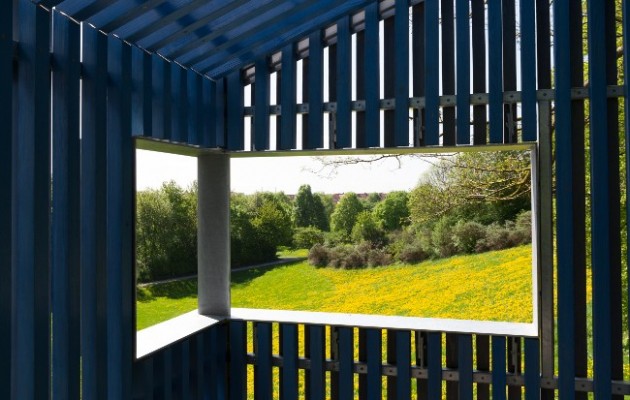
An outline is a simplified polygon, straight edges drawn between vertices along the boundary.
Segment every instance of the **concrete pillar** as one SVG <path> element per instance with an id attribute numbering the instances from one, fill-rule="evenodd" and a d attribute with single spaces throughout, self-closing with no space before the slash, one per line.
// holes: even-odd
<path id="1" fill-rule="evenodd" d="M 229 156 L 224 153 L 198 156 L 198 303 L 198 311 L 200 315 L 223 316 L 229 316 L 231 307 L 230 294 L 230 242 L 229 213 L 230 191 L 230 163 Z"/>

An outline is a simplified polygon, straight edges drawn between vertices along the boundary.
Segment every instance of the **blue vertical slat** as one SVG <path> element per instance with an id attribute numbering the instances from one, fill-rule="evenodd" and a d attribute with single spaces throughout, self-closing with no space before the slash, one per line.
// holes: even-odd
<path id="1" fill-rule="evenodd" d="M 107 377 L 105 332 L 106 328 L 105 267 L 105 211 L 106 113 L 107 64 L 107 37 L 85 23 L 82 27 L 83 53 L 82 84 L 81 195 L 81 324 L 82 372 L 82 397 L 87 400 L 105 398 Z"/>
<path id="2" fill-rule="evenodd" d="M 132 134 L 135 136 L 148 136 L 151 130 L 151 100 L 152 90 L 151 73 L 152 69 L 151 60 L 151 56 L 137 47 L 132 47 Z"/>
<path id="3" fill-rule="evenodd" d="M 398 0 L 395 6 L 395 38 L 396 42 L 395 55 L 395 132 L 394 142 L 396 146 L 409 146 L 409 41 L 409 5 L 407 0 Z"/>
<path id="4" fill-rule="evenodd" d="M 469 17 L 470 7 L 470 0 L 457 0 L 456 5 L 456 50 L 457 56 L 456 60 L 457 88 L 457 96 L 456 100 L 457 112 L 457 144 L 470 144 L 470 39 L 470 21 Z"/>
<path id="5" fill-rule="evenodd" d="M 537 103 L 536 94 L 536 49 L 535 0 L 520 0 L 520 21 L 521 43 L 521 75 L 522 107 L 522 133 L 523 141 L 536 141 L 537 137 L 536 124 L 536 107 Z"/>
<path id="6" fill-rule="evenodd" d="M 108 396 L 119 399 L 126 399 L 131 391 L 131 363 L 133 358 L 131 346 L 133 318 L 131 296 L 132 292 L 133 258 L 131 246 L 132 236 L 133 197 L 134 193 L 133 180 L 129 172 L 133 166 L 133 152 L 131 138 L 130 92 L 131 76 L 131 53 L 130 46 L 116 38 L 110 37 L 108 41 L 108 57 L 109 85 L 107 95 L 107 201 L 106 209 L 107 219 L 106 252 L 107 274 L 107 342 Z"/>
<path id="7" fill-rule="evenodd" d="M 181 374 L 180 384 L 181 388 L 181 396 L 182 400 L 187 400 L 191 399 L 190 361 L 190 340 L 188 339 L 181 343 L 181 362 L 180 366 Z"/>
<path id="8" fill-rule="evenodd" d="M 366 329 L 367 373 L 367 399 L 372 400 L 381 399 L 382 391 L 381 369 L 382 359 L 382 334 L 380 329 Z"/>
<path id="9" fill-rule="evenodd" d="M 429 332 L 427 335 L 427 345 L 428 359 L 427 363 L 428 373 L 428 398 L 435 399 L 442 398 L 442 362 L 441 333 L 433 332 Z"/>
<path id="10" fill-rule="evenodd" d="M 304 149 L 314 149 L 323 147 L 323 54 L 321 32 L 318 30 L 309 35 L 308 84 L 308 102 L 309 106 L 308 121 L 308 134 L 307 139 L 303 146 Z"/>
<path id="11" fill-rule="evenodd" d="M 365 8 L 365 58 L 363 63 L 365 70 L 364 77 L 366 109 L 365 112 L 365 125 L 366 129 L 365 138 L 365 143 L 366 147 L 377 147 L 380 143 L 380 93 L 379 40 L 379 12 L 377 3 L 372 3 Z"/>
<path id="12" fill-rule="evenodd" d="M 472 336 L 469 334 L 460 334 L 458 337 L 458 359 L 459 381 L 459 400 L 473 400 L 473 367 L 472 344 Z"/>
<path id="13" fill-rule="evenodd" d="M 188 114 L 187 123 L 187 136 L 185 140 L 188 144 L 195 145 L 199 145 L 200 143 L 201 132 L 202 104 L 202 84 L 203 84 L 201 76 L 192 71 L 188 70 L 186 74 L 187 94 L 187 110 Z"/>
<path id="14" fill-rule="evenodd" d="M 320 325 L 311 325 L 306 327 L 309 332 L 309 340 L 310 360 L 311 362 L 309 374 L 310 378 L 310 383 L 307 389 L 309 394 L 309 400 L 321 400 L 325 398 L 326 387 L 325 380 L 326 375 L 324 367 L 325 355 L 325 327 Z"/>
<path id="15" fill-rule="evenodd" d="M 175 64 L 171 64 L 171 94 L 170 98 L 171 102 L 171 125 L 170 129 L 171 133 L 171 140 L 175 142 L 186 143 L 187 139 L 187 90 L 188 86 L 186 80 L 186 70 Z"/>
<path id="16" fill-rule="evenodd" d="M 226 130 L 227 148 L 230 150 L 244 150 L 244 127 L 243 123 L 244 111 L 244 90 L 241 78 L 241 71 L 237 70 L 228 75 L 226 81 Z"/>
<path id="17" fill-rule="evenodd" d="M 506 397 L 506 337 L 494 336 L 492 338 L 492 396 L 493 400 L 504 400 Z"/>
<path id="18" fill-rule="evenodd" d="M 337 109 L 336 113 L 337 117 L 336 124 L 336 146 L 340 148 L 346 148 L 352 145 L 351 101 L 352 73 L 351 55 L 352 55 L 350 32 L 350 17 L 344 17 L 337 22 L 337 50 L 336 59 L 337 63 L 336 68 L 337 80 L 336 78 Z"/>
<path id="19" fill-rule="evenodd" d="M 575 350 L 574 323 L 575 315 L 574 292 L 574 243 L 573 236 L 576 229 L 574 218 L 573 183 L 573 144 L 571 93 L 570 35 L 569 20 L 569 0 L 554 1 L 554 40 L 557 44 L 554 48 L 556 71 L 555 75 L 556 89 L 555 108 L 556 170 L 557 210 L 557 262 L 558 284 L 558 341 L 564 345 L 558 347 L 559 368 L 558 373 L 559 393 L 562 398 L 573 398 L 575 391 L 574 377 L 575 373 Z"/>
<path id="20" fill-rule="evenodd" d="M 259 322 L 254 324 L 254 351 L 256 359 L 256 363 L 254 367 L 254 397 L 257 399 L 271 399 L 273 394 L 272 385 L 272 327 L 271 323 L 263 322 Z"/>
<path id="21" fill-rule="evenodd" d="M 411 398 L 411 335 L 409 331 L 396 331 L 396 346 L 397 376 L 397 398 L 402 400 Z"/>
<path id="22" fill-rule="evenodd" d="M 227 398 L 228 392 L 228 372 L 227 368 L 228 350 L 227 348 L 228 344 L 228 327 L 226 323 L 222 323 L 213 327 L 216 332 L 216 342 L 218 346 L 215 359 L 214 360 L 215 366 L 214 371 L 216 378 L 216 383 L 215 388 L 216 398 L 220 400 Z"/>
<path id="23" fill-rule="evenodd" d="M 154 398 L 154 359 L 155 358 L 151 357 L 142 361 L 143 387 L 144 399 L 149 400 Z"/>
<path id="24" fill-rule="evenodd" d="M 151 136 L 153 116 L 153 106 L 152 102 L 153 92 L 153 84 L 152 79 L 153 66 L 152 62 L 153 58 L 151 54 L 143 52 L 142 59 L 143 76 L 142 79 L 142 99 L 143 101 L 142 106 L 143 112 L 142 116 L 143 120 L 142 133 L 143 136 Z M 134 134 L 138 134 L 138 132 L 131 132 Z"/>
<path id="25" fill-rule="evenodd" d="M 488 5 L 488 43 L 489 65 L 489 109 L 490 143 L 501 143 L 503 140 L 503 86 L 502 82 L 503 76 L 502 58 L 503 60 L 502 39 L 502 6 L 501 1 L 491 1 Z"/>
<path id="26" fill-rule="evenodd" d="M 49 13 L 27 0 L 20 0 L 18 4 L 19 24 L 16 28 L 19 36 L 20 48 L 17 76 L 17 115 L 14 132 L 13 219 L 13 273 L 12 320 L 13 330 L 11 362 L 11 391 L 14 399 L 44 398 L 49 395 L 50 375 L 50 325 L 48 256 L 49 252 L 50 168 L 50 96 Z"/>
<path id="27" fill-rule="evenodd" d="M 191 386 L 194 390 L 195 398 L 199 399 L 203 399 L 205 395 L 205 391 L 204 386 L 205 382 L 203 374 L 203 369 L 204 357 L 206 352 L 206 348 L 204 344 L 204 338 L 203 334 L 199 333 L 195 335 L 193 343 L 194 345 L 193 355 L 194 359 L 193 363 L 194 367 L 193 382 Z"/>
<path id="28" fill-rule="evenodd" d="M 282 116 L 281 125 L 281 134 L 279 150 L 294 149 L 296 146 L 296 119 L 295 112 L 297 84 L 296 79 L 296 69 L 295 54 L 293 44 L 285 46 L 282 50 L 282 62 L 281 69 L 282 73 L 281 100 L 280 98 Z"/>
<path id="29" fill-rule="evenodd" d="M 594 393 L 596 398 L 611 398 L 611 366 L 611 305 L 609 291 L 611 283 L 610 271 L 612 264 L 610 243 L 612 238 L 610 236 L 611 212 L 609 199 L 611 190 L 608 176 L 613 172 L 609 170 L 608 156 L 609 143 L 607 113 L 606 51 L 605 20 L 606 2 L 589 0 L 587 4 L 589 25 L 588 36 L 589 61 L 590 132 L 591 154 L 591 183 L 592 197 L 591 216 L 592 226 L 591 231 L 592 239 L 593 329 Z"/>
<path id="30" fill-rule="evenodd" d="M 539 340 L 534 338 L 525 338 L 525 400 L 535 400 L 540 398 L 540 361 Z"/>
<path id="31" fill-rule="evenodd" d="M 252 139 L 254 150 L 268 150 L 270 141 L 269 124 L 270 126 L 269 109 L 270 98 L 269 94 L 270 88 L 270 81 L 269 69 L 267 59 L 263 57 L 255 63 L 255 76 L 254 95 L 255 99 L 254 103 L 255 107 L 254 116 L 254 138 Z"/>
<path id="32" fill-rule="evenodd" d="M 222 81 L 215 82 L 202 77 L 201 84 L 201 109 L 199 110 L 200 116 L 200 132 L 199 143 L 201 147 L 210 148 L 225 146 L 224 138 L 223 111 L 223 97 L 218 98 L 218 88 L 222 88 Z"/>
<path id="33" fill-rule="evenodd" d="M 280 397 L 283 399 L 298 399 L 298 332 L 297 325 L 293 324 L 280 324 L 280 339 L 281 337 L 280 349 L 283 360 L 283 365 L 281 369 L 280 382 Z"/>
<path id="34" fill-rule="evenodd" d="M 167 111 L 167 106 L 165 103 L 165 68 L 166 62 L 161 58 L 156 55 L 152 55 L 152 98 L 152 123 L 151 136 L 160 139 L 165 138 L 165 131 L 166 127 L 164 123 L 164 116 Z"/>
<path id="35" fill-rule="evenodd" d="M 172 350 L 173 346 L 170 346 L 160 351 L 161 355 L 162 365 L 162 375 L 161 380 L 162 392 L 160 397 L 165 400 L 173 400 L 172 380 L 173 382 L 173 363 Z"/>
<path id="36" fill-rule="evenodd" d="M 230 374 L 229 389 L 230 400 L 243 400 L 247 397 L 246 383 L 247 378 L 246 357 L 247 350 L 246 337 L 246 323 L 243 321 L 229 321 L 229 334 Z"/>
<path id="37" fill-rule="evenodd" d="M 439 59 L 439 5 L 438 0 L 425 0 L 425 7 L 425 91 L 425 124 L 426 128 L 425 137 L 425 145 L 438 145 L 439 143 L 439 72 L 439 63 L 435 61 Z"/>
<path id="38" fill-rule="evenodd" d="M 338 327 L 339 341 L 339 399 L 348 399 L 353 398 L 354 392 L 354 373 L 353 368 L 354 360 L 353 353 L 354 349 L 353 342 L 353 328 L 347 327 Z"/>
<path id="39" fill-rule="evenodd" d="M 13 101 L 13 81 L 14 77 L 13 64 L 13 2 L 6 3 L 4 12 L 0 14 L 0 121 L 3 121 L 4 127 L 0 132 L 0 186 L 4 188 L 0 193 L 0 235 L 3 239 L 0 243 L 0 398 L 10 398 L 11 344 L 11 292 L 12 281 L 11 272 L 11 250 L 12 238 L 11 225 L 12 167 L 13 154 L 12 149 Z"/>
<path id="40" fill-rule="evenodd" d="M 53 47 L 54 64 L 52 85 L 53 95 L 52 130 L 53 152 L 53 169 L 54 173 L 52 207 L 51 290 L 53 320 L 52 363 L 53 372 L 52 392 L 53 398 L 79 398 L 79 339 L 80 323 L 79 296 L 80 292 L 79 271 L 79 178 L 80 156 L 79 130 L 80 34 L 79 25 L 57 12 L 53 12 Z"/>

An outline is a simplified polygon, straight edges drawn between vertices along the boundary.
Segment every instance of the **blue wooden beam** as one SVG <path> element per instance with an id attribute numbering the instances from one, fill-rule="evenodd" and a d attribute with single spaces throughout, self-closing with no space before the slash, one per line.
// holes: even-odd
<path id="1" fill-rule="evenodd" d="M 254 353 L 256 357 L 256 363 L 254 367 L 254 397 L 262 399 L 273 398 L 272 358 L 272 327 L 271 323 L 263 322 L 257 322 L 254 326 Z"/>
<path id="2" fill-rule="evenodd" d="M 425 82 L 425 125 L 426 127 L 424 140 L 425 144 L 434 146 L 439 144 L 439 121 L 440 117 L 439 98 L 439 64 L 435 61 L 439 59 L 439 15 L 438 0 L 426 0 L 425 3 L 425 63 L 425 74 L 424 78 Z"/>
<path id="3" fill-rule="evenodd" d="M 267 59 L 263 57 L 256 62 L 255 67 L 254 104 L 255 108 L 254 115 L 254 128 L 252 142 L 254 150 L 268 150 L 270 142 L 270 134 L 269 127 L 270 123 L 269 116 L 269 108 L 270 98 L 269 94 L 270 88 L 270 74 Z"/>
<path id="4" fill-rule="evenodd" d="M 326 379 L 326 375 L 324 367 L 325 358 L 325 327 L 320 325 L 310 325 L 304 328 L 308 330 L 308 337 L 309 355 L 311 363 L 310 371 L 308 372 L 309 378 L 309 384 L 306 389 L 308 392 L 308 398 L 311 400 L 323 400 L 325 397 Z"/>
<path id="5" fill-rule="evenodd" d="M 367 6 L 365 10 L 365 47 L 363 65 L 365 69 L 364 76 L 365 100 L 366 104 L 365 117 L 365 147 L 377 147 L 380 143 L 380 84 L 379 41 L 379 15 L 377 3 L 372 3 Z"/>
<path id="6" fill-rule="evenodd" d="M 382 366 L 382 331 L 379 329 L 366 329 L 366 336 L 367 368 L 367 399 L 372 400 L 381 399 L 382 393 L 381 364 Z"/>
<path id="7" fill-rule="evenodd" d="M 247 332 L 246 322 L 242 321 L 229 321 L 229 348 L 230 360 L 229 371 L 230 375 L 229 388 L 229 400 L 241 400 L 247 397 L 247 366 L 246 362 L 247 342 L 246 336 Z"/>
<path id="8" fill-rule="evenodd" d="M 469 334 L 460 334 L 458 337 L 458 367 L 459 373 L 458 396 L 459 400 L 473 400 L 473 361 L 472 340 L 472 336 Z"/>
<path id="9" fill-rule="evenodd" d="M 50 323 L 49 260 L 50 164 L 50 18 L 48 12 L 28 0 L 21 0 L 17 3 L 19 23 L 16 30 L 20 44 L 16 87 L 17 91 L 16 128 L 14 132 L 13 221 L 13 274 L 12 319 L 13 331 L 12 346 L 11 391 L 14 399 L 31 399 L 46 398 L 50 391 Z"/>
<path id="10" fill-rule="evenodd" d="M 540 388 L 540 359 L 539 340 L 535 338 L 525 338 L 525 400 L 533 400 L 540 399 L 541 395 Z"/>
<path id="11" fill-rule="evenodd" d="M 429 332 L 427 335 L 427 349 L 428 353 L 427 358 L 428 378 L 428 398 L 435 399 L 442 398 L 442 342 L 441 338 L 442 334 L 437 332 Z"/>
<path id="12" fill-rule="evenodd" d="M 336 100 L 337 104 L 336 117 L 336 141 L 335 146 L 339 148 L 346 148 L 352 145 L 351 93 L 352 85 L 352 66 L 351 59 L 352 53 L 351 48 L 350 23 L 350 17 L 346 16 L 337 22 L 337 48 L 336 59 L 337 63 L 334 67 L 336 71 Z"/>
<path id="13" fill-rule="evenodd" d="M 280 324 L 280 353 L 283 358 L 283 365 L 280 371 L 280 397 L 284 399 L 298 398 L 298 332 L 297 325 L 293 324 Z"/>
<path id="14" fill-rule="evenodd" d="M 51 291 L 53 320 L 52 361 L 53 374 L 52 395 L 56 398 L 78 398 L 80 393 L 80 374 L 79 370 L 80 354 L 80 308 L 79 229 L 79 208 L 80 144 L 79 140 L 80 58 L 80 34 L 79 25 L 57 12 L 52 12 L 53 30 L 52 50 L 54 59 L 52 86 L 53 109 L 52 116 L 53 172 L 54 170 L 52 205 Z"/>
<path id="15" fill-rule="evenodd" d="M 490 143 L 503 143 L 503 72 L 502 13 L 502 5 L 500 0 L 488 2 L 488 42 L 489 64 L 489 107 Z"/>
<path id="16" fill-rule="evenodd" d="M 103 399 L 106 394 L 106 381 L 108 372 L 106 366 L 106 328 L 107 324 L 106 305 L 106 276 L 105 253 L 106 219 L 105 204 L 106 188 L 105 182 L 106 146 L 106 133 L 107 59 L 107 37 L 88 25 L 82 24 L 83 48 L 82 88 L 81 193 L 81 323 L 82 393 L 84 399 Z"/>
<path id="17" fill-rule="evenodd" d="M 521 72 L 522 110 L 522 140 L 532 142 L 537 140 L 537 126 L 536 109 L 537 105 L 536 92 L 537 87 L 536 82 L 536 43 L 535 0 L 520 0 L 520 7 L 521 54 Z"/>
<path id="18" fill-rule="evenodd" d="M 470 77 L 471 73 L 470 66 L 470 20 L 469 16 L 470 8 L 470 0 L 457 0 L 456 5 L 456 50 L 457 56 L 456 60 L 457 88 L 456 108 L 457 116 L 457 124 L 456 129 L 457 135 L 456 140 L 457 144 L 470 144 Z"/>
<path id="19" fill-rule="evenodd" d="M 409 87 L 409 5 L 407 0 L 402 1 L 396 1 L 395 10 L 394 32 L 396 44 L 395 51 L 395 128 L 394 141 L 396 146 L 409 146 L 409 96 L 410 92 Z"/>
<path id="20" fill-rule="evenodd" d="M 172 115 L 170 128 L 172 142 L 187 143 L 187 121 L 188 117 L 187 112 L 187 91 L 188 87 L 186 79 L 186 70 L 176 64 L 172 64 L 171 67 L 171 97 L 170 95 Z"/>
<path id="21" fill-rule="evenodd" d="M 296 66 L 294 46 L 291 44 L 284 47 L 282 51 L 282 60 L 281 71 L 282 77 L 280 102 L 282 115 L 281 124 L 281 133 L 279 150 L 294 149 L 296 146 L 296 129 L 297 125 L 295 112 L 297 83 L 296 78 Z"/>
<path id="22" fill-rule="evenodd" d="M 132 47 L 132 134 L 135 136 L 150 136 L 152 120 L 152 64 L 151 55 L 136 47 Z"/>
<path id="23" fill-rule="evenodd" d="M 186 105 L 188 115 L 187 122 L 187 133 L 185 141 L 190 144 L 195 145 L 200 145 L 202 120 L 203 116 L 202 112 L 203 92 L 203 78 L 199 75 L 192 71 L 188 70 L 186 73 L 187 92 Z"/>
<path id="24" fill-rule="evenodd" d="M 354 350 L 353 343 L 353 328 L 349 327 L 338 327 L 339 341 L 339 389 L 339 398 L 342 399 L 353 398 L 354 394 L 354 374 L 353 367 L 354 359 L 353 354 Z"/>
<path id="25" fill-rule="evenodd" d="M 321 31 L 317 30 L 309 35 L 309 54 L 307 83 L 308 87 L 308 96 L 307 100 L 309 105 L 308 122 L 308 132 L 306 140 L 303 144 L 303 149 L 314 149 L 323 147 L 323 53 Z"/>
<path id="26" fill-rule="evenodd" d="M 244 150 L 244 87 L 241 78 L 241 71 L 237 70 L 228 75 L 226 82 L 226 128 L 225 132 L 227 143 L 228 150 Z"/>
<path id="27" fill-rule="evenodd" d="M 501 336 L 492 336 L 492 396 L 493 400 L 505 400 L 506 398 L 506 338 Z"/>

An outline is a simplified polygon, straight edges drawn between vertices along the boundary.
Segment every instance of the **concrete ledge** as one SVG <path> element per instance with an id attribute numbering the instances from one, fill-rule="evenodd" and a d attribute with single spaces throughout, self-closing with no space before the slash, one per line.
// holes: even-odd
<path id="1" fill-rule="evenodd" d="M 136 358 L 139 359 L 147 356 L 176 342 L 186 338 L 204 329 L 228 319 L 230 317 L 213 317 L 201 315 L 195 310 L 190 312 L 150 327 L 136 332 Z"/>

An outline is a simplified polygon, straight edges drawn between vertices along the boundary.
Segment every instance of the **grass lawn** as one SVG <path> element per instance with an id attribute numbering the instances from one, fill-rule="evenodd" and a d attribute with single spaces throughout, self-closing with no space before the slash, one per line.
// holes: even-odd
<path id="1" fill-rule="evenodd" d="M 312 267 L 305 261 L 269 269 L 254 269 L 232 274 L 232 303 L 234 307 L 358 313 L 523 322 L 531 322 L 532 312 L 531 283 L 531 245 L 511 249 L 468 256 L 462 256 L 410 265 L 397 265 L 356 270 L 346 270 Z M 137 315 L 137 328 L 141 329 L 195 309 L 197 288 L 195 280 L 150 286 L 138 289 Z"/>

